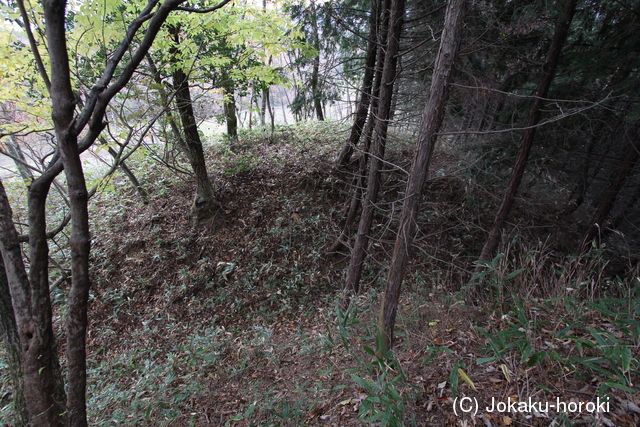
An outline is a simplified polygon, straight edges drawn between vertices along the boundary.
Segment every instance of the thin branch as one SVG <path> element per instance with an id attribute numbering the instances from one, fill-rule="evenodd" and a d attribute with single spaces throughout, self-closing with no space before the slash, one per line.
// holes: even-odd
<path id="1" fill-rule="evenodd" d="M 0 133 L 0 139 L 1 139 L 8 136 L 25 136 L 18 133 L 28 128 L 29 127 L 25 126 L 19 131 L 14 132 Z M 28 133 L 31 133 L 35 131 L 32 131 Z"/>
<path id="2" fill-rule="evenodd" d="M 548 124 L 556 122 L 568 117 L 575 115 L 602 105 L 602 103 L 608 99 L 610 99 L 607 97 L 600 101 L 591 103 L 591 105 L 579 108 L 570 109 L 557 116 L 544 121 L 542 121 L 535 125 L 496 130 L 482 131 L 464 131 L 442 132 L 438 133 L 438 135 L 487 135 L 520 131 L 542 127 Z M 532 96 L 526 98 L 539 98 L 547 101 L 566 102 L 587 102 L 585 101 L 575 101 L 553 100 Z"/>
<path id="3" fill-rule="evenodd" d="M 209 8 L 203 9 L 199 9 L 187 7 L 178 7 L 174 10 L 184 11 L 194 13 L 201 13 L 199 14 L 209 13 L 217 10 L 221 8 L 232 1 L 233 0 L 223 0 L 222 2 L 215 6 Z"/>
<path id="4" fill-rule="evenodd" d="M 44 82 L 48 92 L 50 93 L 51 89 L 51 83 L 38 48 L 37 44 L 30 27 L 30 23 L 28 15 L 23 0 L 17 0 L 18 5 L 23 21 L 24 28 L 27 35 L 32 52 L 39 72 Z"/>
<path id="5" fill-rule="evenodd" d="M 0 148 L 0 155 L 3 155 L 9 158 L 15 162 L 20 164 L 25 167 L 33 171 L 40 173 L 42 171 L 37 168 L 26 162 L 25 160 L 11 154 L 9 152 L 2 148 Z"/>
<path id="6" fill-rule="evenodd" d="M 458 87 L 468 89 L 472 89 L 482 91 L 492 92 L 514 97 L 529 99 L 539 99 L 546 102 L 551 102 L 556 103 L 560 102 L 569 103 L 588 103 L 593 105 L 591 106 L 601 105 L 602 103 L 610 98 L 611 92 L 601 100 L 596 102 L 583 100 L 576 100 L 560 99 L 546 98 L 533 95 L 521 95 L 510 92 L 502 91 L 498 89 L 476 86 L 471 86 L 454 83 L 451 83 L 450 86 Z"/>
<path id="7" fill-rule="evenodd" d="M 79 134 L 91 117 L 93 113 L 100 94 L 104 92 L 113 77 L 117 67 L 120 63 L 125 54 L 129 49 L 134 37 L 144 22 L 156 16 L 151 12 L 158 2 L 158 0 L 150 0 L 146 7 L 142 10 L 137 18 L 130 23 L 123 39 L 114 53 L 109 60 L 102 76 L 98 82 L 91 88 L 86 105 L 78 119 L 76 127 L 76 133 Z M 164 18 L 160 21 L 164 22 Z M 156 38 L 154 33 L 153 38 Z"/>

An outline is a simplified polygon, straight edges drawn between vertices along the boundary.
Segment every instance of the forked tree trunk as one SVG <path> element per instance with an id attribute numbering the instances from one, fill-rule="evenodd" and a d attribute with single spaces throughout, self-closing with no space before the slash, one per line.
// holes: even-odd
<path id="1" fill-rule="evenodd" d="M 43 173 L 31 183 L 28 193 L 29 253 L 29 269 L 27 273 L 8 198 L 0 181 L 0 248 L 5 266 L 20 343 L 24 391 L 30 426 L 60 426 L 67 425 L 74 426 L 86 426 L 86 358 L 85 349 L 87 318 L 87 303 L 89 287 L 88 264 L 90 244 L 87 208 L 88 195 L 79 155 L 94 143 L 105 127 L 104 116 L 109 103 L 127 84 L 150 47 L 170 12 L 185 0 L 166 0 L 160 4 L 154 1 L 147 4 L 127 28 L 126 35 L 107 61 L 104 73 L 87 94 L 87 100 L 79 113 L 75 114 L 75 97 L 72 87 L 66 41 L 66 0 L 42 0 L 51 75 L 51 80 L 42 66 L 38 68 L 50 92 L 52 103 L 52 117 L 59 149 Z M 67 345 L 68 398 L 65 406 L 65 392 L 58 362 L 57 347 L 52 327 L 52 312 L 49 290 L 48 263 L 49 257 L 46 226 L 46 201 L 52 182 L 65 168 L 72 226 L 70 241 L 72 280 L 68 298 Z M 18 0 L 26 28 L 28 20 L 22 0 Z M 223 7 L 230 0 L 223 0 L 210 11 Z M 135 37 L 145 23 L 144 37 Z M 139 39 L 139 44 L 133 49 L 131 43 L 133 39 Z M 38 59 L 37 49 L 33 54 Z M 32 49 L 38 48 L 32 43 Z"/>
<path id="2" fill-rule="evenodd" d="M 82 167 L 78 145 L 78 136 L 75 132 L 75 97 L 71 84 L 69 64 L 66 42 L 66 16 L 58 10 L 65 5 L 57 2 L 44 2 L 44 10 L 46 18 L 46 29 L 51 61 L 51 82 L 52 116 L 67 183 L 70 213 L 72 227 L 69 242 L 71 253 L 71 285 L 68 297 L 67 332 L 66 354 L 67 358 L 67 414 L 70 426 L 86 426 L 86 340 L 88 299 L 90 286 L 89 269 L 90 237 L 88 215 L 88 193 Z"/>
<path id="3" fill-rule="evenodd" d="M 465 0 L 450 0 L 447 8 L 440 46 L 433 74 L 429 98 L 422 115 L 416 151 L 406 188 L 401 217 L 385 292 L 379 320 L 379 327 L 381 334 L 381 345 L 378 350 L 381 357 L 385 357 L 392 344 L 393 333 L 401 287 L 409 258 L 409 253 L 417 228 L 417 220 L 422 194 L 439 129 L 441 125 L 451 77 L 460 42 L 465 10 Z"/>
<path id="4" fill-rule="evenodd" d="M 347 305 L 351 296 L 358 293 L 364 260 L 366 256 L 366 250 L 369 240 L 369 235 L 373 221 L 375 206 L 380 186 L 380 170 L 384 157 L 393 86 L 396 78 L 396 66 L 404 12 L 404 0 L 392 0 L 390 9 L 389 30 L 387 41 L 387 46 L 380 89 L 380 96 L 378 108 L 378 114 L 371 151 L 369 171 L 367 182 L 367 189 L 363 204 L 362 212 L 345 282 L 346 300 L 345 305 Z"/>
<path id="5" fill-rule="evenodd" d="M 555 72 L 563 46 L 567 38 L 571 22 L 574 16 L 577 0 L 567 0 L 563 12 L 558 21 L 555 32 L 542 69 L 542 74 L 538 84 L 530 110 L 527 122 L 515 163 L 512 177 L 505 193 L 500 207 L 489 235 L 480 255 L 480 260 L 486 261 L 491 259 L 497 248 L 499 243 L 503 226 L 508 216 L 524 174 L 527 161 L 541 115 L 541 109 L 548 94 Z M 466 298 L 468 303 L 473 303 L 477 297 L 478 285 L 472 281 Z"/>
<path id="6" fill-rule="evenodd" d="M 24 387 L 24 400 L 28 402 L 27 411 L 30 422 L 35 426 L 61 426 L 66 424 L 65 415 L 65 395 L 58 360 L 57 347 L 53 333 L 48 281 L 48 249 L 46 239 L 45 217 L 44 212 L 46 197 L 53 177 L 46 176 L 35 179 L 29 190 L 29 257 L 31 262 L 28 276 L 23 261 L 17 232 L 13 223 L 11 209 L 4 188 L 0 182 L 0 245 L 6 271 L 20 344 L 22 366 L 21 371 Z"/>
<path id="7" fill-rule="evenodd" d="M 353 152 L 361 137 L 367 117 L 371 101 L 371 97 L 375 70 L 376 56 L 378 49 L 376 43 L 381 5 L 381 0 L 371 1 L 371 8 L 369 20 L 369 36 L 367 47 L 362 87 L 359 98 L 352 128 L 349 136 L 340 153 L 336 162 L 337 166 L 346 166 L 350 161 Z"/>

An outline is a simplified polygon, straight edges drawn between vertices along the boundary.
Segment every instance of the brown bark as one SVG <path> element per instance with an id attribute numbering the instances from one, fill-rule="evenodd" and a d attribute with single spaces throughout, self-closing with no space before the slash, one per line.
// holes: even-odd
<path id="1" fill-rule="evenodd" d="M 345 247 L 345 242 L 350 235 L 362 202 L 362 195 L 366 187 L 367 181 L 367 169 L 369 158 L 369 153 L 373 131 L 378 115 L 378 109 L 380 88 L 384 64 L 386 39 L 387 40 L 390 0 L 384 0 L 382 8 L 379 25 L 376 26 L 377 33 L 373 36 L 376 41 L 376 62 L 373 69 L 374 75 L 372 86 L 371 100 L 368 114 L 365 114 L 364 132 L 364 142 L 361 156 L 358 159 L 358 170 L 352 180 L 353 191 L 349 205 L 346 209 L 345 222 L 342 231 L 340 235 L 328 250 L 328 254 L 333 254 L 338 252 Z"/>
<path id="2" fill-rule="evenodd" d="M 10 294 L 9 285 L 2 257 L 0 255 L 0 332 L 2 340 L 7 356 L 8 366 L 12 387 L 15 416 L 14 424 L 19 427 L 28 425 L 28 413 L 24 396 L 24 383 L 22 375 L 22 357 L 19 336 Z"/>
<path id="3" fill-rule="evenodd" d="M 382 358 L 392 346 L 393 333 L 401 287 L 409 258 L 409 249 L 412 244 L 417 228 L 416 222 L 423 190 L 439 129 L 441 125 L 451 77 L 460 42 L 460 37 L 465 11 L 465 0 L 450 0 L 447 8 L 440 46 L 433 74 L 428 103 L 423 110 L 416 151 L 406 188 L 399 228 L 387 281 L 386 290 L 380 316 L 381 347 L 378 350 Z"/>
<path id="4" fill-rule="evenodd" d="M 195 176 L 196 186 L 196 192 L 191 212 L 192 224 L 198 225 L 214 217 L 217 209 L 217 204 L 207 172 L 202 143 L 197 126 L 190 92 L 188 76 L 179 66 L 179 61 L 177 57 L 177 48 L 180 42 L 180 30 L 178 26 L 173 25 L 168 27 L 175 44 L 172 50 L 172 62 L 175 68 L 172 74 L 175 93 L 175 99 L 183 130 L 185 152 Z"/>
<path id="5" fill-rule="evenodd" d="M 503 226 L 508 216 L 523 177 L 528 157 L 530 152 L 541 115 L 541 110 L 553 79 L 562 48 L 567 38 L 571 22 L 576 8 L 577 0 L 567 0 L 563 12 L 558 21 L 554 35 L 543 66 L 541 75 L 529 113 L 526 129 L 523 134 L 513 170 L 512 177 L 505 193 L 500 207 L 489 235 L 480 255 L 480 260 L 488 261 L 492 257 L 499 243 Z M 477 292 L 477 285 L 472 282 L 466 299 L 470 304 L 475 300 Z"/>
<path id="6" fill-rule="evenodd" d="M 66 0 L 43 0 L 47 43 L 50 61 L 52 113 L 59 150 L 44 172 L 30 184 L 28 195 L 29 250 L 29 274 L 24 266 L 18 235 L 12 220 L 12 214 L 4 189 L 0 182 L 0 246 L 5 266 L 20 343 L 24 391 L 30 426 L 61 426 L 67 424 L 74 426 L 87 425 L 85 398 L 86 373 L 85 336 L 87 324 L 87 299 L 90 282 L 88 276 L 89 233 L 87 215 L 87 193 L 79 155 L 93 144 L 104 127 L 104 115 L 110 100 L 126 85 L 153 42 L 169 13 L 177 8 L 185 0 L 166 0 L 158 6 L 158 0 L 150 1 L 128 27 L 122 42 L 111 55 L 102 76 L 89 92 L 86 102 L 79 114 L 75 114 L 75 98 L 72 90 L 65 31 L 65 11 Z M 72 257 L 72 282 L 70 291 L 67 325 L 68 400 L 65 408 L 65 393 L 58 362 L 57 347 L 53 333 L 48 271 L 48 251 L 45 213 L 46 201 L 52 182 L 64 168 L 67 179 L 72 227 L 70 242 Z M 145 22 L 145 33 L 135 50 L 131 48 L 131 42 Z M 226 4 L 230 0 L 223 0 L 214 10 Z M 124 61 L 125 53 L 129 59 Z"/>
<path id="7" fill-rule="evenodd" d="M 225 98 L 223 102 L 224 113 L 226 122 L 227 134 L 232 140 L 236 140 L 237 136 L 238 122 L 236 112 L 237 108 L 236 106 L 234 90 L 232 85 L 229 84 L 225 86 Z"/>
<path id="8" fill-rule="evenodd" d="M 271 137 L 273 137 L 275 130 L 275 118 L 273 108 L 271 101 L 270 92 L 270 88 L 266 88 L 263 95 L 266 97 L 266 106 L 269 113 L 270 121 L 270 129 Z"/>
<path id="9" fill-rule="evenodd" d="M 60 426 L 64 424 L 65 400 L 57 355 L 57 348 L 53 334 L 47 270 L 48 262 L 48 250 L 44 225 L 44 207 L 47 191 L 51 183 L 39 178 L 32 184 L 29 193 L 30 245 L 29 257 L 31 262 L 28 276 L 26 271 L 18 241 L 18 235 L 12 220 L 12 213 L 4 188 L 0 182 L 0 248 L 2 252 L 20 344 L 22 364 L 21 368 L 24 387 L 24 398 L 28 402 L 27 409 L 30 422 L 35 426 Z"/>
<path id="10" fill-rule="evenodd" d="M 366 194 L 364 199 L 361 217 L 347 273 L 345 288 L 347 295 L 347 304 L 349 296 L 358 293 L 360 280 L 371 228 L 373 221 L 375 206 L 380 186 L 380 170 L 384 156 L 391 103 L 394 82 L 396 77 L 396 66 L 404 12 L 404 0 L 391 0 L 387 46 L 380 88 L 380 95 L 377 119 L 371 151 L 369 171 Z"/>
<path id="11" fill-rule="evenodd" d="M 67 320 L 67 414 L 70 426 L 86 426 L 86 351 L 87 307 L 90 286 L 89 269 L 90 237 L 88 215 L 88 195 L 78 148 L 77 135 L 74 128 L 75 98 L 71 84 L 71 75 L 67 53 L 64 2 L 44 2 L 44 8 L 47 38 L 51 61 L 51 93 L 54 126 L 67 183 L 70 213 L 72 229 L 69 241 L 71 252 L 71 282 Z"/>
<path id="12" fill-rule="evenodd" d="M 352 128 L 349 136 L 340 153 L 336 162 L 337 166 L 346 166 L 350 160 L 354 150 L 358 143 L 361 137 L 367 117 L 371 102 L 371 98 L 375 68 L 377 51 L 376 38 L 378 31 L 381 1 L 371 1 L 372 8 L 370 12 L 369 23 L 369 32 L 365 63 L 365 68 L 362 87 L 359 98 Z"/>
<path id="13" fill-rule="evenodd" d="M 310 81 L 311 93 L 316 119 L 320 121 L 324 121 L 324 115 L 322 103 L 322 95 L 319 86 L 320 51 L 320 43 L 317 19 L 317 6 L 313 0 L 311 1 L 311 16 L 312 40 L 313 46 L 317 51 L 317 55 L 313 58 L 311 79 Z"/>

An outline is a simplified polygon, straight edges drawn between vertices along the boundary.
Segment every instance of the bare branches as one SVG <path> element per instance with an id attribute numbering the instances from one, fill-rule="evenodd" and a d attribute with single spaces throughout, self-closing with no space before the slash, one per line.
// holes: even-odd
<path id="1" fill-rule="evenodd" d="M 611 99 L 609 95 L 597 102 L 574 100 L 567 100 L 544 98 L 546 97 L 520 95 L 509 93 L 494 89 L 483 88 L 452 84 L 452 86 L 456 86 L 466 88 L 491 91 L 517 97 L 535 99 L 556 104 L 561 113 L 546 120 L 541 121 L 534 125 L 519 127 L 513 127 L 505 129 L 497 129 L 485 131 L 474 131 L 470 130 L 464 131 L 449 131 L 437 133 L 439 135 L 485 135 L 505 133 L 529 130 L 539 128 L 547 125 L 553 123 L 598 107 L 604 107 L 604 102 Z M 563 110 L 559 103 L 587 103 L 587 106 Z"/>
<path id="2" fill-rule="evenodd" d="M 155 16 L 152 12 L 159 0 L 150 0 L 146 7 L 142 10 L 137 18 L 131 22 L 123 39 L 119 46 L 109 60 L 101 79 L 91 88 L 87 102 L 78 120 L 76 127 L 78 134 L 84 127 L 92 115 L 100 94 L 105 90 L 112 79 L 116 69 L 125 54 L 129 49 L 134 37 L 144 22 Z"/>

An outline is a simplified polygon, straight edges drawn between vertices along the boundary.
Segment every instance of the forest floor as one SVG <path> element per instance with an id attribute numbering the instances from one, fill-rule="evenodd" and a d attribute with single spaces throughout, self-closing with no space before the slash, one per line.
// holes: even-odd
<path id="1" fill-rule="evenodd" d="M 400 206 L 398 200 L 410 159 L 410 148 L 397 144 L 390 147 L 377 219 L 362 280 L 362 291 L 346 313 L 338 309 L 348 253 L 326 254 L 341 232 L 343 210 L 350 194 L 350 175 L 332 167 L 342 137 L 333 123 L 280 130 L 275 138 L 248 133 L 234 146 L 220 145 L 211 148 L 210 168 L 221 208 L 213 226 L 194 228 L 189 225 L 188 212 L 193 190 L 189 182 L 164 176 L 139 159 L 146 182 L 154 182 L 150 205 L 141 205 L 124 181 L 116 181 L 92 203 L 93 273 L 88 344 L 90 425 L 211 426 L 356 426 L 360 425 L 479 426 L 640 426 L 639 362 L 640 334 L 640 294 L 637 280 L 607 279 L 601 274 L 605 261 L 597 256 L 563 257 L 558 247 L 542 237 L 550 229 L 526 228 L 527 217 L 516 218 L 518 238 L 506 239 L 500 255 L 487 268 L 484 297 L 475 307 L 465 306 L 459 293 L 469 279 L 484 231 L 479 224 L 489 224 L 492 211 L 481 203 L 454 154 L 441 152 L 434 161 L 412 262 L 404 282 L 392 358 L 376 358 L 376 320 Z M 65 289 L 53 289 L 56 328 L 63 328 Z M 551 201 L 537 200 L 538 211 L 522 208 L 518 212 L 544 217 Z M 604 285 L 616 291 L 602 292 Z"/>

